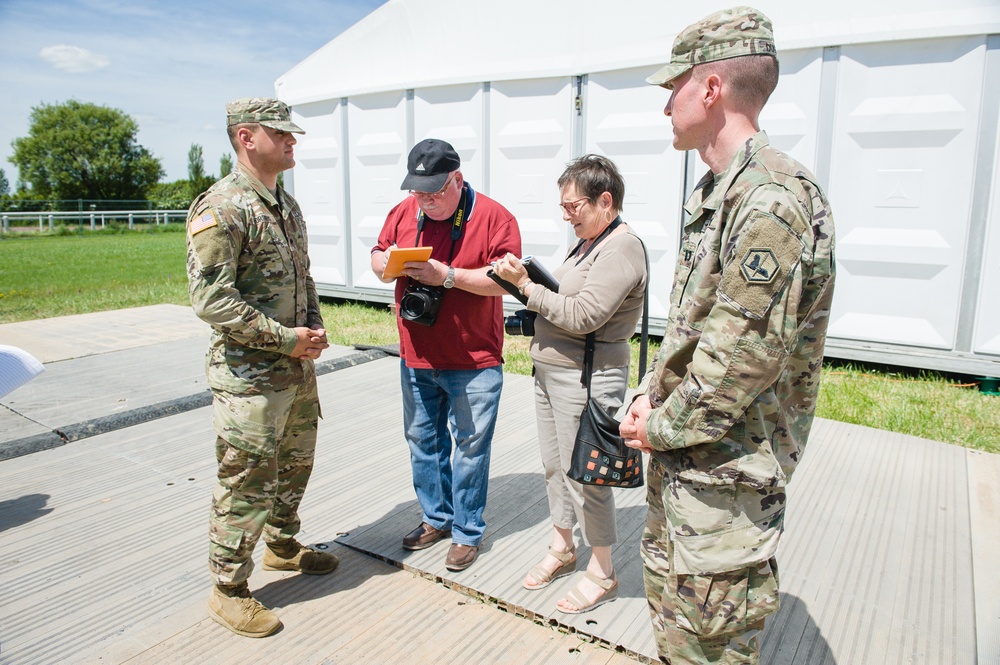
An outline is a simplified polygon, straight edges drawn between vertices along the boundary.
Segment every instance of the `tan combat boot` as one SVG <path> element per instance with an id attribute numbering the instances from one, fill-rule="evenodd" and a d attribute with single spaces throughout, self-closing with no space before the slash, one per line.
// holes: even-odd
<path id="1" fill-rule="evenodd" d="M 285 543 L 279 544 L 267 544 L 262 562 L 262 569 L 272 571 L 297 571 L 306 574 L 322 575 L 333 572 L 339 566 L 339 559 L 331 553 L 322 552 L 310 549 L 291 539 Z"/>
<path id="2" fill-rule="evenodd" d="M 239 585 L 223 587 L 215 586 L 208 603 L 209 614 L 213 620 L 240 635 L 255 638 L 265 637 L 273 633 L 283 625 L 275 614 L 266 608 L 250 594 L 247 583 Z"/>

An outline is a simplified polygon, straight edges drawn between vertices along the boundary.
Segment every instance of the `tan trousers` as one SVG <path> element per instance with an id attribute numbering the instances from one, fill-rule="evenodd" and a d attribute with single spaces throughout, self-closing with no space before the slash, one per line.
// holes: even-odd
<path id="1" fill-rule="evenodd" d="M 544 477 L 552 522 L 558 528 L 571 529 L 579 522 L 585 543 L 592 547 L 612 546 L 617 540 L 614 497 L 611 488 L 579 484 L 564 475 L 570 466 L 572 452 L 581 414 L 587 400 L 587 391 L 581 384 L 581 369 L 539 363 L 535 362 L 535 393 L 538 436 L 544 471 Z M 627 367 L 595 371 L 592 380 L 592 395 L 609 411 L 614 412 L 622 403 L 627 384 Z"/>

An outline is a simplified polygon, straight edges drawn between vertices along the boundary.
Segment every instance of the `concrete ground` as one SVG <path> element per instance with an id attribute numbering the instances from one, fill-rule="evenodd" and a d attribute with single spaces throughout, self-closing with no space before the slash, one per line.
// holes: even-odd
<path id="1" fill-rule="evenodd" d="M 398 359 L 379 351 L 337 347 L 324 354 L 319 381 L 323 411 L 316 468 L 302 507 L 302 540 L 337 553 L 343 564 L 331 576 L 311 577 L 255 570 L 250 587 L 283 618 L 284 629 L 268 640 L 241 639 L 208 620 L 205 525 L 214 474 L 210 409 L 202 365 L 209 330 L 185 308 L 165 305 L 0 326 L 0 344 L 20 346 L 45 362 L 47 372 L 0 400 L 0 663 L 83 662 L 231 662 L 272 658 L 291 663 L 363 662 L 622 663 L 655 659 L 637 552 L 644 511 L 643 491 L 616 491 L 620 542 L 614 553 L 622 597 L 588 614 L 572 617 L 555 612 L 555 601 L 573 584 L 572 578 L 537 593 L 520 589 L 520 578 L 544 553 L 548 522 L 535 433 L 530 378 L 507 374 L 494 448 L 483 555 L 469 570 L 453 574 L 444 569 L 445 542 L 419 552 L 402 551 L 399 538 L 419 521 L 400 422 Z M 1000 457 L 912 437 L 820 420 L 789 492 L 788 533 L 781 552 L 782 608 L 765 629 L 763 663 L 1000 663 Z"/>

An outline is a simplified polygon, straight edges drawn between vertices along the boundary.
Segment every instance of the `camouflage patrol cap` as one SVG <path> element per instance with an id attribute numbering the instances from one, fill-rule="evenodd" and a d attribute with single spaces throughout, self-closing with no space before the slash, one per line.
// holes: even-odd
<path id="1" fill-rule="evenodd" d="M 291 121 L 291 110 L 289 106 L 277 99 L 265 98 L 242 98 L 230 102 L 226 104 L 227 118 L 227 127 L 243 123 L 257 123 L 277 130 L 305 134 L 303 130 Z"/>
<path id="2" fill-rule="evenodd" d="M 684 29 L 674 40 L 669 63 L 645 80 L 650 84 L 671 87 L 670 83 L 698 64 L 751 55 L 770 55 L 776 57 L 772 23 L 762 12 L 747 6 L 739 6 L 714 13 Z"/>

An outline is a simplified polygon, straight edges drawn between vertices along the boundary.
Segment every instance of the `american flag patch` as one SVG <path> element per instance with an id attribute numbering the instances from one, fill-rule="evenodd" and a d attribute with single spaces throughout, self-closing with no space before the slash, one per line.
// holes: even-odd
<path id="1" fill-rule="evenodd" d="M 217 225 L 218 221 L 213 211 L 209 211 L 209 212 L 193 220 L 189 224 L 189 231 L 192 236 L 200 232 Z"/>

